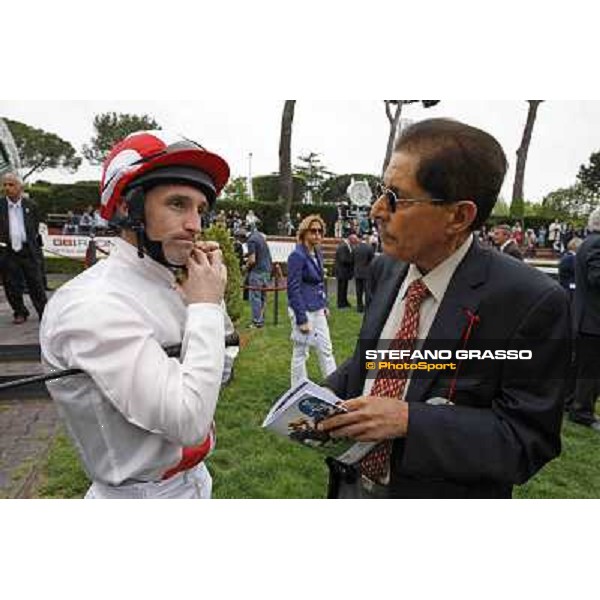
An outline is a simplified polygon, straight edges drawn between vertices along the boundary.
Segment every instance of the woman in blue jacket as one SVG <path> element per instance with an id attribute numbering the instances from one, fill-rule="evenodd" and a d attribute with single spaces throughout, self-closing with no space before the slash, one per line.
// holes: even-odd
<path id="1" fill-rule="evenodd" d="M 334 358 L 327 320 L 328 315 L 323 255 L 319 248 L 325 232 L 325 223 L 319 215 L 309 215 L 299 225 L 297 234 L 298 244 L 287 260 L 288 271 L 287 288 L 289 310 L 292 326 L 292 334 L 293 350 L 291 366 L 291 382 L 292 386 L 307 378 L 306 361 L 309 355 L 309 350 L 312 345 L 316 350 L 322 375 L 325 377 L 336 369 L 336 363 Z"/>

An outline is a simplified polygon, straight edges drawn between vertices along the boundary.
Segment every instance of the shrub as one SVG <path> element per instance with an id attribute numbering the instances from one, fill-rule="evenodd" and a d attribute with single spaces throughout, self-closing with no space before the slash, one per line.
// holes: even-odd
<path id="1" fill-rule="evenodd" d="M 241 317 L 243 305 L 241 286 L 242 282 L 238 259 L 235 253 L 232 239 L 227 230 L 219 226 L 214 225 L 204 231 L 202 236 L 206 240 L 215 241 L 219 243 L 223 254 L 223 258 L 227 269 L 228 277 L 225 293 L 225 300 L 228 314 L 234 323 Z"/>

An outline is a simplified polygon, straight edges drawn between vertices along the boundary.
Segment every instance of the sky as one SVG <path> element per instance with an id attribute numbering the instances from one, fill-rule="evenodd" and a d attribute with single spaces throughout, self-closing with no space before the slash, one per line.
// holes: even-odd
<path id="1" fill-rule="evenodd" d="M 0 116 L 20 121 L 57 134 L 69 142 L 79 151 L 93 137 L 93 115 L 108 111 L 151 114 L 162 127 L 182 134 L 223 155 L 230 164 L 233 176 L 262 175 L 277 171 L 279 136 L 283 100 L 216 98 L 190 101 L 164 100 L 157 101 L 11 100 L 0 100 Z M 297 100 L 292 141 L 292 158 L 312 151 L 319 153 L 324 164 L 336 174 L 359 172 L 380 175 L 389 128 L 382 100 Z M 526 199 L 539 203 L 548 192 L 574 184 L 580 165 L 588 162 L 591 153 L 600 150 L 600 101 L 548 100 L 540 105 L 529 152 L 524 188 Z M 404 106 L 403 117 L 412 120 L 441 116 L 455 118 L 488 131 L 500 141 L 509 159 L 510 167 L 501 195 L 507 201 L 511 199 L 517 148 L 520 143 L 528 108 L 526 100 L 466 101 L 443 100 L 435 107 L 426 110 L 419 104 Z M 31 178 L 62 182 L 100 178 L 100 168 L 84 162 L 76 174 L 55 170 L 35 173 Z"/>

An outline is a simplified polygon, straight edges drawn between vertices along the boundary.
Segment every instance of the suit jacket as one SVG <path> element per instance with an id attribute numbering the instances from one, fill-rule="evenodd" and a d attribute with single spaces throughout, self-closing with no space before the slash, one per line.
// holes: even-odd
<path id="1" fill-rule="evenodd" d="M 41 243 L 39 232 L 39 223 L 38 208 L 35 202 L 29 199 L 21 199 L 23 209 L 25 230 L 28 242 L 36 254 L 39 250 Z M 6 256 L 7 248 L 12 248 L 10 236 L 8 212 L 8 201 L 5 196 L 0 196 L 0 243 L 5 244 L 7 247 L 0 246 L 0 261 Z"/>
<path id="2" fill-rule="evenodd" d="M 347 242 L 345 241 L 338 245 L 335 256 L 335 277 L 339 279 L 352 279 L 353 275 L 353 254 Z"/>
<path id="3" fill-rule="evenodd" d="M 600 336 L 600 233 L 591 233 L 586 238 L 578 250 L 575 257 L 575 278 L 576 286 L 574 298 L 574 319 L 576 331 L 590 335 Z"/>
<path id="4" fill-rule="evenodd" d="M 559 264 L 558 273 L 559 282 L 562 287 L 570 292 L 572 284 L 575 284 L 575 252 L 570 251 L 565 253 L 561 259 Z"/>
<path id="5" fill-rule="evenodd" d="M 454 350 L 495 342 L 505 348 L 536 342 L 535 359 L 530 365 L 520 361 L 464 361 L 453 376 L 440 371 L 429 377 L 420 371 L 414 371 L 405 397 L 410 406 L 407 438 L 393 440 L 390 492 L 393 497 L 511 497 L 512 485 L 525 482 L 548 461 L 559 454 L 563 391 L 570 350 L 570 315 L 566 293 L 550 277 L 491 249 L 483 248 L 475 241 L 453 275 L 423 348 L 433 347 L 434 340 L 443 340 L 444 348 Z M 366 312 L 355 354 L 327 378 L 326 384 L 344 399 L 361 396 L 366 376 L 364 350 L 375 347 L 409 267 L 384 255 L 373 263 L 373 300 Z M 428 398 L 447 397 L 454 383 L 453 406 L 435 406 L 424 403 Z M 465 333 L 472 319 L 469 314 L 478 317 L 466 342 Z"/>
<path id="6" fill-rule="evenodd" d="M 24 213 L 24 220 L 27 242 L 35 247 L 39 247 L 39 216 L 37 204 L 32 200 L 23 198 L 21 201 Z M 5 196 L 0 196 L 0 242 L 7 244 L 10 248 L 11 244 L 8 214 L 8 201 Z"/>
<path id="7" fill-rule="evenodd" d="M 510 240 L 508 244 L 501 251 L 502 253 L 507 254 L 519 260 L 523 260 L 523 257 L 518 245 L 514 240 Z"/>
<path id="8" fill-rule="evenodd" d="M 327 304 L 326 297 L 323 261 L 322 253 L 317 249 L 316 260 L 310 256 L 304 244 L 298 244 L 288 259 L 287 295 L 289 305 L 294 312 L 297 324 L 301 325 L 309 321 L 305 312 L 319 310 L 325 308 Z"/>
<path id="9" fill-rule="evenodd" d="M 354 255 L 354 277 L 357 279 L 368 279 L 370 272 L 370 266 L 375 254 L 373 247 L 369 244 L 362 242 L 355 246 L 353 253 Z"/>

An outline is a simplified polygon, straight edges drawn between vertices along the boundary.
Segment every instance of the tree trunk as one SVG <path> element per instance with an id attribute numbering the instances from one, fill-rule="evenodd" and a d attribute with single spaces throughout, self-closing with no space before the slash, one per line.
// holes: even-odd
<path id="1" fill-rule="evenodd" d="M 286 100 L 283 109 L 280 139 L 279 156 L 279 196 L 285 200 L 285 212 L 290 213 L 293 196 L 293 186 L 291 156 L 291 149 L 292 127 L 296 100 Z"/>
<path id="2" fill-rule="evenodd" d="M 521 144 L 517 152 L 517 156 L 516 171 L 513 189 L 512 199 L 512 203 L 519 200 L 524 200 L 524 180 L 527 157 L 538 109 L 543 100 L 528 100 L 529 106 L 528 114 L 526 124 L 523 133 Z"/>
<path id="3" fill-rule="evenodd" d="M 42 160 L 41 162 L 33 166 L 27 173 L 27 174 L 21 177 L 22 181 L 25 182 L 34 172 L 42 167 L 44 163 Z"/>
<path id="4" fill-rule="evenodd" d="M 384 175 L 391 158 L 400 120 L 402 109 L 404 102 L 403 100 L 385 100 L 385 105 L 386 115 L 390 124 L 390 129 L 385 157 L 382 172 L 382 176 Z M 391 105 L 395 103 L 395 113 L 392 115 Z"/>

